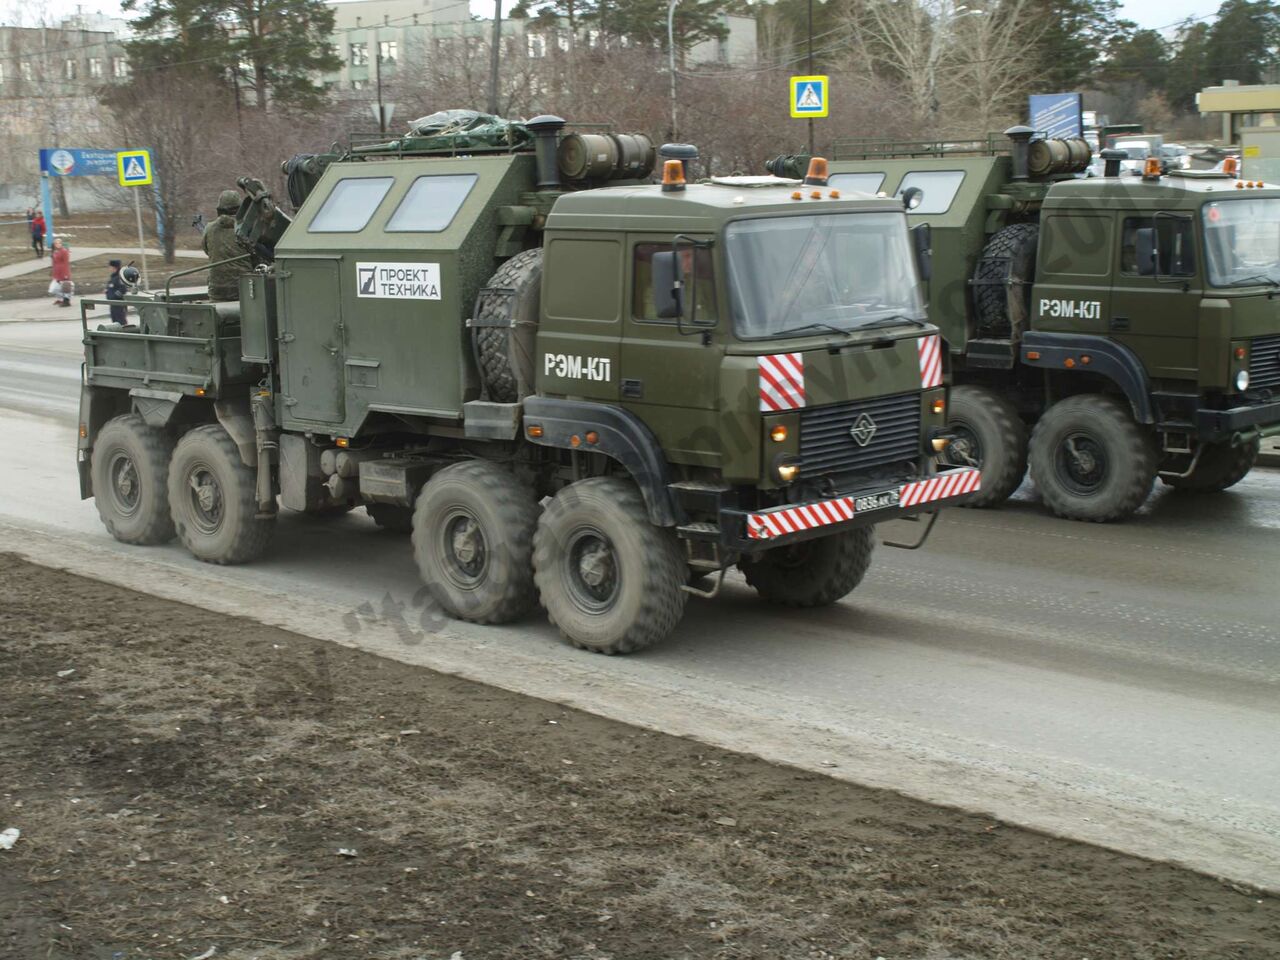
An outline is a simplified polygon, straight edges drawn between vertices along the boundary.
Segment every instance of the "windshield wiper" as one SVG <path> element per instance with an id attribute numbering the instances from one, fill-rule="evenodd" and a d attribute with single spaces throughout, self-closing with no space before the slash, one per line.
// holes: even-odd
<path id="1" fill-rule="evenodd" d="M 796 333 L 819 328 L 825 329 L 843 335 L 847 336 L 853 331 L 820 321 L 815 321 L 795 327 L 788 328 L 775 332 L 772 336 L 781 336 L 792 333 Z"/>
<path id="2" fill-rule="evenodd" d="M 1262 283 L 1267 284 L 1273 287 L 1280 287 L 1280 281 L 1265 275 L 1261 274 L 1230 281 L 1227 285 L 1232 287 Z"/>
<path id="3" fill-rule="evenodd" d="M 902 315 L 893 315 L 893 316 L 882 318 L 867 324 L 861 325 L 855 329 L 862 330 L 883 328 L 901 323 L 911 323 L 921 327 L 929 327 L 929 322 L 915 318 Z"/>

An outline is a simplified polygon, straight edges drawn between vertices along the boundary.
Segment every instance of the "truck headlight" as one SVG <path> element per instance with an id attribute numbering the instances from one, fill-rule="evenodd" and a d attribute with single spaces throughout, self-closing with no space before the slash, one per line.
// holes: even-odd
<path id="1" fill-rule="evenodd" d="M 1243 392 L 1248 388 L 1250 380 L 1249 374 L 1247 370 L 1241 370 L 1237 372 L 1235 379 L 1235 386 L 1238 392 Z"/>
<path id="2" fill-rule="evenodd" d="M 801 466 L 798 460 L 794 459 L 794 455 L 784 454 L 777 455 L 773 462 L 773 471 L 777 479 L 784 484 L 789 484 L 795 481 L 800 474 Z"/>

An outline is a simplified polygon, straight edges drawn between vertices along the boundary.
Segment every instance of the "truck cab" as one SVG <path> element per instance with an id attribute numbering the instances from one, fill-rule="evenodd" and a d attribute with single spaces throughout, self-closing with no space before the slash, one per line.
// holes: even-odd
<path id="1" fill-rule="evenodd" d="M 927 287 L 931 319 L 943 332 L 954 366 L 951 421 L 959 434 L 947 457 L 984 468 L 984 489 L 969 505 L 994 507 L 1012 494 L 1029 470 L 1049 509 L 1072 520 L 1121 520 L 1142 506 L 1157 478 L 1178 490 L 1208 492 L 1226 489 L 1244 477 L 1256 459 L 1261 438 L 1280 431 L 1280 383 L 1271 369 L 1272 343 L 1280 344 L 1280 319 L 1275 298 L 1280 207 L 1276 187 L 1227 173 L 1169 170 L 1154 156 L 1136 176 L 1121 170 L 1122 156 L 1108 153 L 1106 176 L 1082 178 L 1091 156 L 1083 141 L 1036 140 L 1028 128 L 1012 129 L 1007 150 L 988 140 L 909 145 L 851 141 L 831 164 L 833 182 L 899 196 L 911 185 L 924 188 L 908 219 L 931 226 L 934 274 Z M 804 158 L 777 158 L 779 168 Z"/>

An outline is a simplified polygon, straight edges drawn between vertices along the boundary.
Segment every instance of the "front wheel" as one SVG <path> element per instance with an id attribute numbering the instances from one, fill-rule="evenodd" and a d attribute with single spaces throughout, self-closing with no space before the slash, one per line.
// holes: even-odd
<path id="1" fill-rule="evenodd" d="M 534 539 L 534 576 L 550 620 L 572 645 L 603 654 L 630 653 L 650 646 L 669 636 L 681 618 L 687 594 L 682 589 L 689 575 L 683 551 L 673 531 L 651 524 L 640 492 L 633 483 L 615 478 L 590 478 L 561 489 L 544 511 Z"/>
<path id="2" fill-rule="evenodd" d="M 979 467 L 982 472 L 981 490 L 966 500 L 965 506 L 978 508 L 998 505 L 1008 499 L 1021 483 L 1027 469 L 1028 431 L 1012 402 L 991 388 L 963 384 L 951 390 L 948 426 L 956 436 L 940 458 L 946 465 Z"/>
<path id="3" fill-rule="evenodd" d="M 1205 445 L 1194 471 L 1187 477 L 1163 477 L 1163 482 L 1179 491 L 1190 493 L 1210 493 L 1223 491 L 1241 481 L 1255 465 L 1260 453 L 1260 442 L 1256 437 L 1253 441 L 1233 446 L 1230 441 Z"/>
<path id="4" fill-rule="evenodd" d="M 211 424 L 192 429 L 177 443 L 168 477 L 169 503 L 178 536 L 194 557 L 205 562 L 217 564 L 240 564 L 256 559 L 264 552 L 274 532 L 275 517 L 258 517 L 255 470 L 242 462 L 237 445 L 221 425 Z"/>
<path id="5" fill-rule="evenodd" d="M 852 592 L 861 582 L 870 566 L 875 542 L 875 526 L 867 526 L 772 549 L 753 561 L 743 561 L 739 565 L 749 585 L 767 602 L 794 607 L 816 607 L 830 605 Z"/>
<path id="6" fill-rule="evenodd" d="M 1034 482 L 1046 505 L 1058 516 L 1081 521 L 1110 522 L 1128 517 L 1144 503 L 1151 491 L 1157 471 L 1158 458 L 1153 434 L 1133 420 L 1127 404 L 1110 397 L 1095 394 L 1071 396 L 1053 405 L 1042 417 L 1033 431 L 1030 448 L 1030 471 Z"/>
<path id="7" fill-rule="evenodd" d="M 167 480 L 174 447 L 172 438 L 160 428 L 148 426 L 140 416 L 132 414 L 114 418 L 104 426 L 94 444 L 91 463 L 92 482 L 95 504 L 105 528 L 120 542 L 141 545 L 165 544 L 174 537 L 175 531 L 170 514 Z"/>

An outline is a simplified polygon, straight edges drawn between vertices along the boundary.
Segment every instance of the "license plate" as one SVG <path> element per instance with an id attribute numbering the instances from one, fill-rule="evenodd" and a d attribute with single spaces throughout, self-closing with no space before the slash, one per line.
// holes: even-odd
<path id="1" fill-rule="evenodd" d="M 876 494 L 854 498 L 854 511 L 857 513 L 898 506 L 900 501 L 899 491 L 895 489 Z"/>

